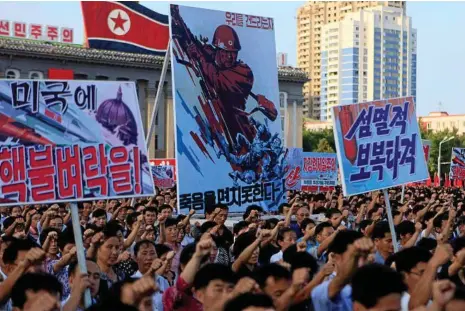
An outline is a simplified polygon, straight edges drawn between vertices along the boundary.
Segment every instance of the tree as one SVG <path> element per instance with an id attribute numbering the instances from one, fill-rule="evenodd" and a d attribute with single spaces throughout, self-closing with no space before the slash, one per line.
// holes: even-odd
<path id="1" fill-rule="evenodd" d="M 321 139 L 326 139 L 326 140 L 329 144 L 329 146 L 333 149 L 331 150 L 335 150 L 335 145 L 333 131 L 332 129 L 323 129 L 325 130 L 316 131 L 312 131 L 304 130 L 303 135 L 303 151 L 308 152 L 313 151 L 317 151 L 318 145 L 319 144 Z"/>
<path id="2" fill-rule="evenodd" d="M 335 152 L 333 148 L 331 146 L 326 138 L 321 138 L 316 149 L 316 152 L 333 153 Z"/>

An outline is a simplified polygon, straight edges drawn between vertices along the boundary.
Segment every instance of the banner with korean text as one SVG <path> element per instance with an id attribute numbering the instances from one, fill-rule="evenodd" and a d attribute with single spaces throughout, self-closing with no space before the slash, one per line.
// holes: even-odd
<path id="1" fill-rule="evenodd" d="M 391 99 L 371 102 L 333 107 L 334 132 L 339 164 L 341 168 L 342 181 L 344 194 L 348 196 L 424 180 L 429 178 L 416 116 L 415 105 L 412 97 Z"/>
<path id="2" fill-rule="evenodd" d="M 284 169 L 285 148 L 283 142 L 279 104 L 279 91 L 275 47 L 274 23 L 272 18 L 237 13 L 171 5 L 170 23 L 172 71 L 176 126 L 176 153 L 180 212 L 185 213 L 190 209 L 203 210 L 207 207 L 218 203 L 228 205 L 230 212 L 244 212 L 247 206 L 254 204 L 262 206 L 265 211 L 277 210 L 278 206 L 285 200 Z"/>
<path id="3" fill-rule="evenodd" d="M 449 175 L 451 180 L 465 180 L 465 148 L 452 148 L 452 152 L 450 169 L 450 173 Z"/>
<path id="4" fill-rule="evenodd" d="M 288 148 L 287 151 L 284 163 L 285 163 L 285 184 L 286 190 L 301 190 L 301 175 L 303 159 L 303 152 L 302 148 Z"/>
<path id="5" fill-rule="evenodd" d="M 332 189 L 337 185 L 338 179 L 338 175 L 337 158 L 335 153 L 327 153 L 305 152 L 303 153 L 302 176 L 302 190 L 309 192 L 323 192 Z"/>
<path id="6" fill-rule="evenodd" d="M 172 158 L 155 158 L 149 160 L 150 164 L 152 167 L 152 174 L 154 178 L 154 182 L 155 186 L 161 189 L 166 189 L 176 187 L 177 176 L 176 169 L 176 159 Z M 161 176 L 165 176 L 164 181 L 160 181 Z M 153 169 L 154 166 L 159 167 L 165 167 L 163 168 Z M 160 177 L 159 173 L 163 173 Z"/>
<path id="7" fill-rule="evenodd" d="M 153 180 L 148 159 L 136 90 L 133 82 L 124 82 L 57 80 L 2 80 L 0 84 L 0 204 L 7 205 L 19 203 L 64 202 L 109 198 L 150 196 L 154 194 Z"/>

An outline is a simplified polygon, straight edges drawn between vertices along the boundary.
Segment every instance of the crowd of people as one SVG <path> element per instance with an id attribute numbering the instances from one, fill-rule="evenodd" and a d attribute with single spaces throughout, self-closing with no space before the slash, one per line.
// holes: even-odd
<path id="1" fill-rule="evenodd" d="M 78 206 L 82 237 L 75 237 L 72 228 L 70 207 L 66 204 L 59 204 L 0 207 L 2 229 L 0 253 L 0 310 L 45 311 L 57 310 L 72 311 L 79 310 L 204 311 L 364 310 L 392 311 L 399 310 L 459 311 L 465 308 L 465 190 L 456 188 L 432 187 L 407 188 L 402 204 L 400 188 L 391 189 L 386 199 L 380 191 L 344 198 L 339 188 L 327 193 L 288 192 L 288 203 L 281 205 L 276 213 L 265 213 L 260 206 L 251 205 L 246 208 L 242 219 L 229 228 L 225 225 L 229 212 L 227 205 L 206 206 L 202 220 L 192 211 L 183 215 L 176 211 L 176 194 L 174 190 L 158 191 L 156 197 L 144 199 L 82 201 Z M 87 273 L 81 273 L 77 260 L 76 242 L 78 238 L 84 241 Z M 392 237 L 386 213 L 386 200 L 390 201 L 393 212 L 396 236 Z M 92 305 L 86 309 L 84 296 L 88 289 Z"/>

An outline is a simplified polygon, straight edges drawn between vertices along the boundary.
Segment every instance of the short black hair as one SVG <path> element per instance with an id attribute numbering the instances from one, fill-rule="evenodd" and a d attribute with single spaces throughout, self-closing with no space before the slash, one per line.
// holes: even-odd
<path id="1" fill-rule="evenodd" d="M 200 227 L 200 232 L 201 234 L 205 233 L 209 230 L 213 228 L 217 225 L 216 222 L 212 221 L 205 221 Z"/>
<path id="2" fill-rule="evenodd" d="M 63 250 L 67 244 L 74 244 L 75 246 L 75 241 L 74 234 L 72 230 L 72 228 L 68 228 L 58 234 L 58 240 L 57 242 L 59 249 Z"/>
<path id="3" fill-rule="evenodd" d="M 174 226 L 177 226 L 178 222 L 178 220 L 172 217 L 168 217 L 166 220 L 164 225 L 165 227 L 166 228 Z"/>
<path id="4" fill-rule="evenodd" d="M 3 259 L 4 264 L 12 264 L 16 261 L 18 254 L 19 251 L 28 251 L 33 248 L 39 248 L 40 246 L 28 239 L 18 239 L 14 238 L 5 250 L 3 254 L 2 261 Z"/>
<path id="5" fill-rule="evenodd" d="M 285 250 L 283 254 L 283 260 L 291 265 L 291 272 L 297 269 L 302 268 L 309 268 L 311 276 L 315 274 L 318 270 L 318 264 L 315 258 L 307 252 L 297 252 L 297 246 L 294 244 Z"/>
<path id="6" fill-rule="evenodd" d="M 60 233 L 58 229 L 52 227 L 48 227 L 41 232 L 39 237 L 39 241 L 41 245 L 44 245 L 45 241 L 47 237 L 50 232 L 56 232 L 58 237 Z"/>
<path id="7" fill-rule="evenodd" d="M 139 241 L 135 244 L 134 249 L 134 254 L 136 257 L 138 253 L 141 246 L 144 245 L 152 245 L 156 250 L 156 246 L 154 242 L 150 240 L 146 239 Z"/>
<path id="8" fill-rule="evenodd" d="M 265 220 L 265 224 L 263 225 L 262 229 L 272 230 L 278 224 L 279 220 L 276 218 L 270 218 Z"/>
<path id="9" fill-rule="evenodd" d="M 268 295 L 262 294 L 244 293 L 228 301 L 225 306 L 224 311 L 242 311 L 250 307 L 257 307 L 270 308 L 275 309 L 272 299 Z"/>
<path id="10" fill-rule="evenodd" d="M 458 252 L 464 248 L 465 248 L 465 237 L 457 237 L 452 243 L 453 251 L 454 255 Z"/>
<path id="11" fill-rule="evenodd" d="M 300 230 L 302 231 L 306 230 L 306 227 L 310 224 L 311 224 L 315 225 L 315 221 L 313 221 L 313 220 L 309 218 L 305 218 L 305 220 L 304 218 L 300 225 Z"/>
<path id="12" fill-rule="evenodd" d="M 3 225 L 3 231 L 7 230 L 14 222 L 15 222 L 16 218 L 17 217 L 9 216 L 5 218 L 2 225 Z"/>
<path id="13" fill-rule="evenodd" d="M 37 291 L 43 290 L 53 295 L 59 294 L 61 299 L 62 293 L 62 285 L 55 276 L 50 274 L 40 273 L 26 273 L 19 278 L 14 285 L 12 289 L 11 296 L 13 307 L 17 307 L 22 309 L 27 300 L 26 291 L 31 290 L 34 292 L 39 292 Z"/>
<path id="14" fill-rule="evenodd" d="M 389 224 L 387 221 L 381 221 L 375 225 L 372 234 L 372 239 L 380 239 L 385 238 L 385 234 L 390 233 L 390 229 Z"/>
<path id="15" fill-rule="evenodd" d="M 292 206 L 287 203 L 283 203 L 281 204 L 280 204 L 278 208 L 278 212 L 281 214 L 284 213 L 284 207 L 290 207 Z"/>
<path id="16" fill-rule="evenodd" d="M 249 205 L 246 209 L 245 213 L 243 214 L 243 218 L 244 220 L 248 218 L 251 213 L 252 210 L 255 210 L 261 213 L 263 212 L 263 208 L 261 206 L 257 205 Z"/>
<path id="17" fill-rule="evenodd" d="M 237 222 L 233 227 L 233 234 L 236 235 L 242 230 L 248 227 L 249 224 L 245 221 L 244 220 Z"/>
<path id="18" fill-rule="evenodd" d="M 285 237 L 286 232 L 287 233 L 294 232 L 291 228 L 286 227 L 284 228 L 283 228 L 278 231 L 277 240 L 278 241 L 283 241 Z"/>
<path id="19" fill-rule="evenodd" d="M 236 282 L 236 278 L 231 268 L 225 265 L 217 263 L 211 263 L 206 265 L 199 269 L 194 278 L 193 285 L 193 289 L 198 290 L 207 287 L 212 280 L 221 280 L 225 282 L 234 284 Z"/>
<path id="20" fill-rule="evenodd" d="M 327 222 L 323 222 L 319 224 L 315 227 L 315 236 L 319 235 L 324 229 L 325 228 L 332 228 L 332 227 L 331 223 Z"/>
<path id="21" fill-rule="evenodd" d="M 370 264 L 362 267 L 357 270 L 354 275 L 351 282 L 352 288 L 352 300 L 361 304 L 367 308 L 371 308 L 375 307 L 379 299 L 393 293 L 401 294 L 408 289 L 407 288 L 403 281 L 402 275 L 399 273 L 384 265 L 376 264 Z"/>
<path id="22" fill-rule="evenodd" d="M 291 280 L 291 275 L 290 271 L 281 265 L 273 263 L 271 264 L 267 264 L 260 267 L 259 268 L 255 273 L 255 279 L 258 284 L 263 289 L 266 285 L 266 281 L 269 277 L 273 277 L 275 280 L 279 280 L 283 279 L 287 280 Z"/>
<path id="23" fill-rule="evenodd" d="M 151 212 L 157 214 L 157 209 L 155 207 L 151 206 L 147 207 L 146 207 L 143 212 L 143 216 L 144 215 L 148 212 Z"/>
<path id="24" fill-rule="evenodd" d="M 327 253 L 343 254 L 347 249 L 349 245 L 353 244 L 356 240 L 363 237 L 363 234 L 359 232 L 351 230 L 346 230 L 342 231 L 338 231 L 333 240 L 328 247 L 328 249 Z"/>
<path id="25" fill-rule="evenodd" d="M 422 238 L 417 244 L 418 247 L 423 248 L 429 251 L 433 251 L 437 246 L 437 240 L 432 238 Z"/>
<path id="26" fill-rule="evenodd" d="M 104 227 L 102 231 L 104 235 L 105 239 L 107 239 L 113 237 L 117 237 L 118 235 L 118 231 L 123 231 L 123 229 L 119 224 L 117 221 L 109 221 Z"/>
<path id="27" fill-rule="evenodd" d="M 92 213 L 92 217 L 96 217 L 94 218 L 105 216 L 106 218 L 106 211 L 103 209 L 97 208 L 99 209 L 97 209 Z"/>
<path id="28" fill-rule="evenodd" d="M 328 209 L 325 216 L 328 218 L 330 218 L 335 214 L 342 214 L 342 213 L 339 209 L 335 208 L 330 208 L 332 209 Z"/>
<path id="29" fill-rule="evenodd" d="M 365 219 L 360 222 L 359 227 L 360 231 L 366 229 L 366 227 L 367 227 L 372 224 L 373 221 L 369 219 Z"/>
<path id="30" fill-rule="evenodd" d="M 427 263 L 431 259 L 432 255 L 428 250 L 416 246 L 408 248 L 402 250 L 397 253 L 394 261 L 396 266 L 396 270 L 399 272 L 410 272 L 418 263 L 423 262 Z"/>
<path id="31" fill-rule="evenodd" d="M 250 245 L 256 240 L 256 232 L 257 231 L 253 230 L 244 233 L 238 236 L 235 241 L 233 248 L 233 254 L 235 258 L 238 258 L 241 253 Z"/>
<path id="32" fill-rule="evenodd" d="M 126 219 L 126 223 L 128 227 L 130 227 L 137 221 L 137 217 L 141 214 L 139 212 L 136 212 L 132 213 L 128 215 L 127 215 Z"/>
<path id="33" fill-rule="evenodd" d="M 73 261 L 69 264 L 68 269 L 68 277 L 75 274 L 76 270 L 79 265 L 78 261 Z M 96 263 L 97 262 L 92 259 L 86 258 L 86 263 L 87 265 L 87 261 Z"/>
<path id="34" fill-rule="evenodd" d="M 171 251 L 171 248 L 163 244 L 156 244 L 155 246 L 156 252 L 159 258 L 163 256 L 165 254 Z"/>
<path id="35" fill-rule="evenodd" d="M 170 209 L 172 212 L 173 208 L 168 204 L 164 204 L 158 207 L 158 209 L 159 213 L 163 212 L 161 211 L 165 209 Z"/>
<path id="36" fill-rule="evenodd" d="M 396 226 L 396 231 L 399 236 L 404 236 L 408 234 L 414 234 L 415 232 L 415 226 L 413 222 L 405 220 L 406 221 L 403 221 Z"/>

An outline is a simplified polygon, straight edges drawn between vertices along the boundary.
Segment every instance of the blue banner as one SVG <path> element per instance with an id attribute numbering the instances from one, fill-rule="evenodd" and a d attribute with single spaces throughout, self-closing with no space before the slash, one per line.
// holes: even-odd
<path id="1" fill-rule="evenodd" d="M 338 175 L 336 153 L 327 153 L 305 152 L 303 154 L 302 181 L 302 190 L 309 191 L 318 191 L 318 188 L 323 187 L 333 187 L 337 185 Z"/>

